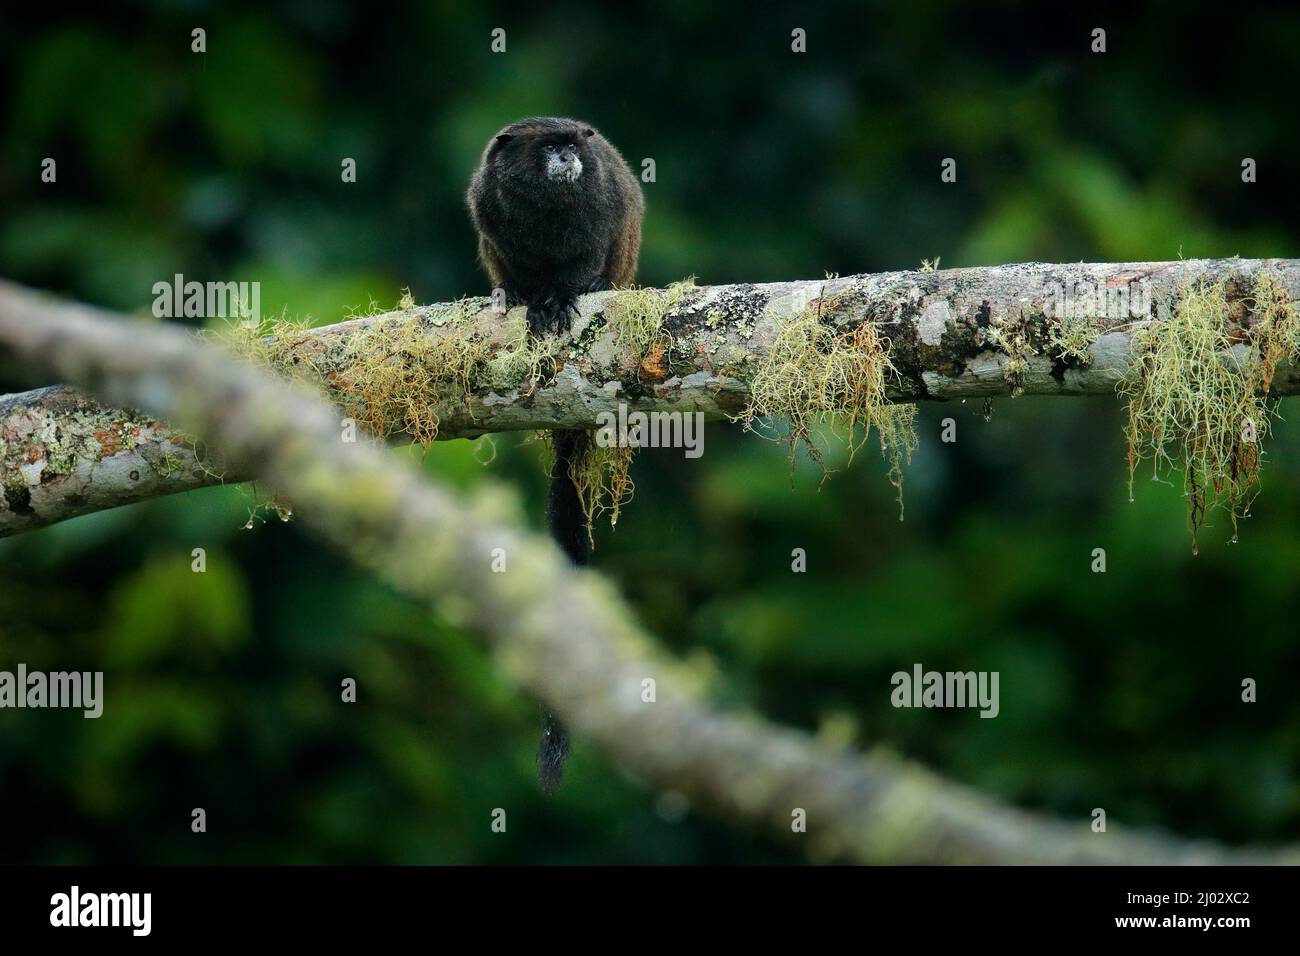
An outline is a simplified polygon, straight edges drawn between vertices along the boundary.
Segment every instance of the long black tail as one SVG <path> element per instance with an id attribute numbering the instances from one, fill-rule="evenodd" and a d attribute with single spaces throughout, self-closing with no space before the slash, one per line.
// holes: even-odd
<path id="1" fill-rule="evenodd" d="M 578 566 L 587 566 L 590 555 L 590 540 L 588 522 L 579 495 L 570 475 L 571 464 L 586 452 L 591 438 L 588 433 L 580 430 L 558 430 L 551 433 L 554 458 L 548 492 L 547 523 L 552 536 L 570 559 Z M 569 751 L 569 739 L 566 731 L 555 716 L 547 710 L 544 715 L 537 759 L 540 785 L 544 793 L 550 795 L 556 792 L 562 780 L 564 764 Z"/>
<path id="2" fill-rule="evenodd" d="M 579 495 L 570 475 L 571 464 L 587 451 L 591 436 L 587 432 L 579 430 L 558 430 L 551 433 L 554 458 L 550 479 L 547 512 L 547 523 L 552 535 L 562 549 L 577 566 L 588 565 L 590 553 L 590 536 L 587 520 Z"/>
<path id="3" fill-rule="evenodd" d="M 543 711 L 542 731 L 540 739 L 537 758 L 539 781 L 543 793 L 550 797 L 556 793 L 562 781 L 564 766 L 569 750 L 569 739 L 566 731 L 551 711 Z"/>

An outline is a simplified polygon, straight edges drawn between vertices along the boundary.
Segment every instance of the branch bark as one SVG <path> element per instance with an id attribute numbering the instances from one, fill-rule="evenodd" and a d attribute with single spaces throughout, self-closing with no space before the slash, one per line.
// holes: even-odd
<path id="1" fill-rule="evenodd" d="M 0 537 L 98 511 L 217 483 L 227 476 L 219 463 L 197 450 L 194 439 L 151 417 L 133 411 L 101 406 L 85 393 L 67 386 L 52 386 L 14 395 L 0 396 L 0 473 L 3 477 L 3 498 L 0 502 Z"/>
<path id="2" fill-rule="evenodd" d="M 522 308 L 502 317 L 485 299 L 422 307 L 352 320 L 283 338 L 277 361 L 290 372 L 308 369 L 333 400 L 346 406 L 363 398 L 365 369 L 359 368 L 357 343 L 370 333 L 389 345 L 388 363 L 408 361 L 412 343 L 433 347 L 470 341 L 487 361 L 444 377 L 426 376 L 425 416 L 413 422 L 380 408 L 381 429 L 427 439 L 435 422 L 437 438 L 472 437 L 488 432 L 596 426 L 601 415 L 626 410 L 697 412 L 712 420 L 737 415 L 751 402 L 748 383 L 785 325 L 809 307 L 847 331 L 866 321 L 877 324 L 898 374 L 889 381 L 890 398 L 905 401 L 1025 394 L 1046 395 L 1111 394 L 1129 366 L 1129 339 L 1134 327 L 1167 318 L 1180 289 L 1199 281 L 1227 283 L 1229 320 L 1249 325 L 1247 304 L 1261 270 L 1274 273 L 1294 300 L 1300 300 L 1300 259 L 1231 259 L 1116 264 L 1026 264 L 934 271 L 908 271 L 811 281 L 684 288 L 666 303 L 652 346 L 628 344 L 618 313 L 627 293 L 607 292 L 583 296 L 571 338 L 551 339 L 534 355 L 540 375 L 506 385 L 492 363 L 517 353 L 524 334 Z M 7 396 L 0 405 L 0 478 L 7 506 L 0 509 L 0 537 L 90 511 L 248 475 L 202 463 L 185 440 L 157 422 L 141 432 L 139 450 L 91 440 L 83 433 L 67 447 L 57 436 L 80 434 L 76 414 L 96 420 L 94 434 L 118 423 L 140 423 L 129 410 L 99 409 L 88 399 L 62 392 L 63 405 L 51 406 L 48 392 Z M 0 281 L 0 314 L 15 322 L 38 324 L 59 307 L 37 293 Z M 1064 353 L 1058 342 L 1061 331 L 1073 327 L 1088 332 L 1087 363 Z M 1272 382 L 1275 394 L 1300 393 L 1300 369 L 1283 365 Z"/>
<path id="3" fill-rule="evenodd" d="M 721 713 L 707 705 L 698 674 L 660 655 L 609 584 L 591 571 L 572 567 L 550 540 L 518 530 L 506 491 L 491 487 L 465 503 L 368 442 L 340 442 L 336 411 L 305 390 L 201 345 L 175 328 L 119 322 L 91 308 L 66 305 L 45 309 L 38 324 L 24 311 L 0 307 L 0 349 L 37 368 L 89 385 L 108 402 L 141 406 L 184 423 L 211 441 L 236 469 L 265 476 L 290 496 L 304 525 L 409 596 L 481 635 L 504 671 L 618 763 L 658 786 L 682 792 L 694 802 L 805 844 L 820 856 L 870 862 L 951 863 L 1300 863 L 1300 847 L 1235 849 L 1145 832 L 1127 832 L 1113 820 L 1107 834 L 1091 834 L 1088 820 L 1054 822 L 1005 806 L 896 758 L 827 749 L 805 734 L 746 715 Z M 807 834 L 794 836 L 790 824 L 796 808 L 807 813 Z M 646 677 L 657 681 L 657 702 L 645 703 L 640 694 Z M 505 574 L 491 571 L 493 550 L 501 547 L 508 558 Z"/>

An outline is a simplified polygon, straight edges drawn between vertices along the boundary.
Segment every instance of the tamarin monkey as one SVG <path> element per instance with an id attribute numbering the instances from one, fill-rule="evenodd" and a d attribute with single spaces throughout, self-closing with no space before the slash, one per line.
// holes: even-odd
<path id="1" fill-rule="evenodd" d="M 579 294 L 629 285 L 635 279 L 644 201 L 638 181 L 618 151 L 589 124 L 571 119 L 534 117 L 508 125 L 489 141 L 469 186 L 467 203 L 478 238 L 478 254 L 494 286 L 504 291 L 507 306 L 527 304 L 527 325 L 533 335 L 569 333 Z M 589 527 L 570 469 L 589 447 L 590 435 L 578 429 L 552 432 L 554 459 L 548 492 L 547 523 L 553 537 L 575 565 L 587 565 L 589 558 Z M 569 747 L 568 735 L 552 713 L 545 712 L 537 760 L 541 787 L 549 796 L 559 787 Z"/>

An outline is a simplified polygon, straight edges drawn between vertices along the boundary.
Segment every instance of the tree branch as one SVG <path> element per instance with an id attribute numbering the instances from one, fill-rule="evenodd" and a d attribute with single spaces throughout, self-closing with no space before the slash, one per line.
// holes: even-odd
<path id="1" fill-rule="evenodd" d="M 121 322 L 90 308 L 66 305 L 41 309 L 41 323 L 10 302 L 0 310 L 0 346 L 24 362 L 91 387 L 109 402 L 144 406 L 193 428 L 220 449 L 234 470 L 265 476 L 294 500 L 300 518 L 311 530 L 408 595 L 483 636 L 504 671 L 618 763 L 657 785 L 680 791 L 696 802 L 806 844 L 819 855 L 869 862 L 1098 863 L 1279 863 L 1300 861 L 1298 848 L 1231 850 L 1213 844 L 1112 828 L 1105 834 L 1091 834 L 1087 820 L 1054 823 L 1004 806 L 897 759 L 828 750 L 804 734 L 741 715 L 719 713 L 705 705 L 697 674 L 660 656 L 609 584 L 590 571 L 569 566 L 552 542 L 517 529 L 506 491 L 490 486 L 467 504 L 368 442 L 340 442 L 336 411 L 309 393 L 199 344 L 176 328 Z M 790 822 L 795 809 L 807 811 L 807 834 L 793 837 Z M 641 697 L 645 678 L 657 681 L 657 702 L 645 703 Z M 494 548 L 507 555 L 506 573 L 491 571 Z"/>
<path id="2" fill-rule="evenodd" d="M 934 271 L 895 272 L 823 280 L 590 294 L 582 298 L 572 336 L 535 346 L 524 335 L 522 307 L 502 316 L 483 298 L 392 312 L 299 332 L 282 332 L 262 350 L 276 368 L 311 380 L 348 413 L 380 433 L 426 440 L 519 430 L 596 427 L 601 415 L 626 410 L 698 412 L 710 420 L 736 416 L 751 403 L 749 383 L 788 323 L 809 309 L 845 331 L 869 321 L 880 331 L 897 374 L 886 382 L 890 398 L 906 401 L 1020 394 L 1053 395 L 1111 394 L 1129 367 L 1129 335 L 1139 325 L 1168 318 L 1180 292 L 1194 282 L 1226 282 L 1230 321 L 1249 327 L 1248 303 L 1261 271 L 1270 271 L 1295 302 L 1300 300 L 1300 260 L 1219 260 L 1106 264 L 1026 264 Z M 8 506 L 0 509 L 0 537 L 94 510 L 248 475 L 210 466 L 205 472 L 187 442 L 158 423 L 141 431 L 138 450 L 90 440 L 93 435 L 122 423 L 141 424 L 134 412 L 101 408 L 63 391 L 56 407 L 47 391 L 6 397 L 0 405 L 0 479 Z M 0 281 L 0 314 L 16 322 L 38 323 L 59 306 L 37 293 Z M 1271 383 L 1274 394 L 1300 393 L 1300 369 L 1283 365 Z M 1083 357 L 1061 342 L 1069 334 L 1086 345 Z M 88 435 L 75 416 L 95 420 Z"/>
<path id="3" fill-rule="evenodd" d="M 68 386 L 56 386 L 0 397 L 0 473 L 3 477 L 3 499 L 0 503 L 0 537 L 89 513 L 213 484 L 224 479 L 217 463 L 197 453 L 193 439 L 173 430 L 165 423 L 132 411 L 102 407 L 84 393 Z"/>

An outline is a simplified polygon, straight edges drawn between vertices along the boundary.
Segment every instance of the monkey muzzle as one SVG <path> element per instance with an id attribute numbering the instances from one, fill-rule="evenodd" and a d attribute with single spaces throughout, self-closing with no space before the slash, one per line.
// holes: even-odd
<path id="1" fill-rule="evenodd" d="M 575 151 L 565 148 L 547 157 L 546 175 L 548 179 L 554 182 L 565 182 L 572 183 L 580 177 L 583 169 L 582 163 Z"/>

